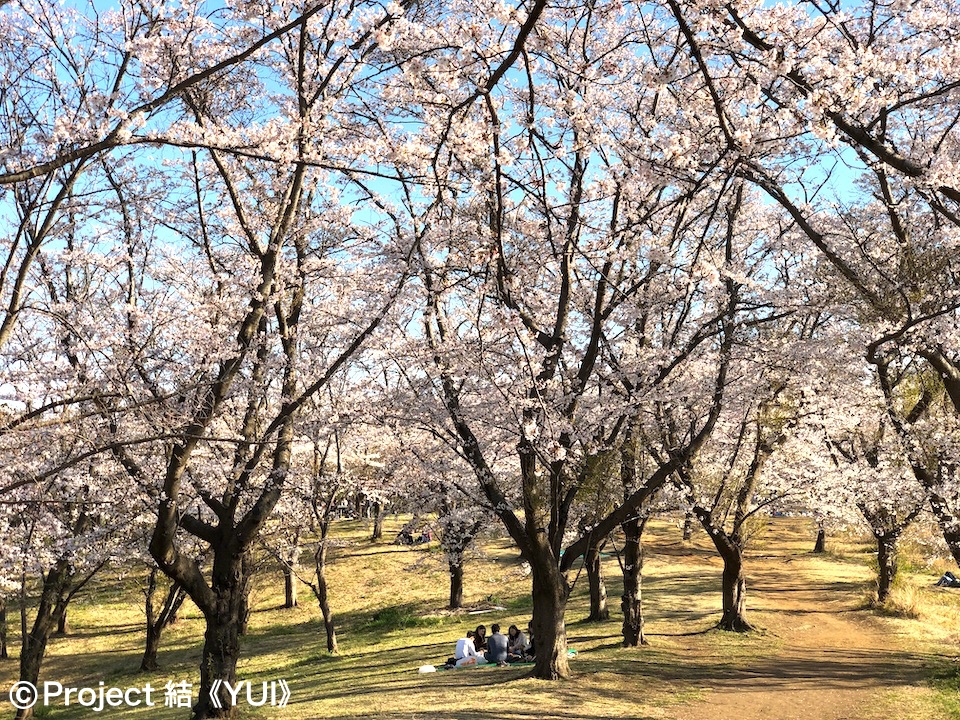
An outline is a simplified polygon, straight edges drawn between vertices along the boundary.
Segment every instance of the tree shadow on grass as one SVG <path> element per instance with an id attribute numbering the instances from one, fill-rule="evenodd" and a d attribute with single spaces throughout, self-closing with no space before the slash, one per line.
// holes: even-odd
<path id="1" fill-rule="evenodd" d="M 809 652 L 796 647 L 775 657 L 746 660 L 732 659 L 728 661 L 714 657 L 692 657 L 679 664 L 675 658 L 662 659 L 646 658 L 638 662 L 638 674 L 667 683 L 692 683 L 706 685 L 714 689 L 729 689 L 741 692 L 802 689 L 885 687 L 892 684 L 924 685 L 928 674 L 926 669 L 934 656 L 906 652 L 892 653 L 885 649 L 881 650 L 846 648 L 832 648 Z"/>
<path id="2" fill-rule="evenodd" d="M 495 712 L 487 711 L 466 711 L 459 710 L 452 714 L 448 711 L 438 710 L 427 710 L 413 713 L 390 715 L 377 715 L 378 720 L 450 720 L 454 719 L 459 720 L 530 720 L 534 717 L 538 720 L 653 720 L 654 716 L 644 715 L 603 714 L 587 713 L 573 709 L 566 711 L 544 713 L 534 713 L 532 709 L 516 711 L 505 710 L 501 705 Z M 304 717 L 304 720 L 327 720 L 320 716 Z"/>

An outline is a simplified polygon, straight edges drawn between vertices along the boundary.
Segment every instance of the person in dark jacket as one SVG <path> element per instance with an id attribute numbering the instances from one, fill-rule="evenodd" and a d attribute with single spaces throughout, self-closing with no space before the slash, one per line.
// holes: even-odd
<path id="1" fill-rule="evenodd" d="M 486 626 L 482 625 L 479 625 L 474 632 L 474 641 L 475 649 L 479 652 L 487 650 L 487 633 Z"/>
<path id="2" fill-rule="evenodd" d="M 491 634 L 487 640 L 488 649 L 485 655 L 487 662 L 503 665 L 507 663 L 508 649 L 508 638 L 500 632 L 500 624 L 493 624 L 491 627 Z"/>

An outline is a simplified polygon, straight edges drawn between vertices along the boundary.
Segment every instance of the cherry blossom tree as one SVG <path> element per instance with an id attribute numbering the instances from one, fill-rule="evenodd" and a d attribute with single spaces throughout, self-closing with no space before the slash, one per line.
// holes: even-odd
<path id="1" fill-rule="evenodd" d="M 943 452 L 935 457 L 923 451 L 922 427 L 934 396 L 944 393 L 956 415 L 960 410 L 960 367 L 957 356 L 957 269 L 958 215 L 956 102 L 951 102 L 960 89 L 955 81 L 957 14 L 953 5 L 863 3 L 853 6 L 802 4 L 787 7 L 729 3 L 715 6 L 694 2 L 670 4 L 711 104 L 715 127 L 737 162 L 740 175 L 764 190 L 783 210 L 851 293 L 849 319 L 867 330 L 864 350 L 876 369 L 886 396 L 891 423 L 910 453 L 913 472 L 926 490 L 949 547 L 960 562 L 960 510 L 954 501 L 956 457 Z M 914 397 L 901 381 L 919 374 L 936 380 L 941 389 Z"/>
<path id="2" fill-rule="evenodd" d="M 447 412 L 445 432 L 456 438 L 458 451 L 472 469 L 486 498 L 532 568 L 538 678 L 556 678 L 568 674 L 563 618 L 569 590 L 566 574 L 595 538 L 603 538 L 634 513 L 642 500 L 659 487 L 710 433 L 719 412 L 738 309 L 739 284 L 731 268 L 739 192 L 720 177 L 709 177 L 717 194 L 692 199 L 701 175 L 689 170 L 675 184 L 654 174 L 654 168 L 678 157 L 631 123 L 638 100 L 635 87 L 589 83 L 595 64 L 627 74 L 649 71 L 624 37 L 617 8 L 592 6 L 569 16 L 547 12 L 528 43 L 529 55 L 519 85 L 485 101 L 485 112 L 460 132 L 487 138 L 486 151 L 466 146 L 452 162 L 435 163 L 435 171 L 449 188 L 442 222 L 421 245 L 424 332 L 428 347 L 426 372 Z M 660 464 L 617 509 L 599 519 L 586 534 L 566 545 L 571 508 L 586 483 L 588 458 L 614 442 L 634 404 L 655 402 L 650 394 L 662 393 L 663 403 L 684 395 L 684 427 Z M 510 464 L 497 459 L 497 447 L 516 446 L 517 485 L 512 487 Z M 634 391 L 628 401 L 611 389 L 608 372 L 627 379 Z M 503 439 L 491 447 L 482 426 L 494 426 Z M 611 115 L 591 115 L 587 108 L 611 108 Z M 675 385 L 665 382 L 675 374 L 686 376 Z M 710 176 L 709 158 L 697 170 Z M 701 362 L 684 364 L 697 351 Z M 652 88 L 644 98 L 655 105 Z M 666 124 L 673 107 L 664 106 Z"/>

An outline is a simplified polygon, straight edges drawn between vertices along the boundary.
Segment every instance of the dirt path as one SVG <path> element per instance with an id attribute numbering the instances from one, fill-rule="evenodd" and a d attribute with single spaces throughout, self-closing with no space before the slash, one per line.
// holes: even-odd
<path id="1" fill-rule="evenodd" d="M 791 567 L 773 559 L 756 566 L 749 597 L 753 620 L 763 627 L 776 650 L 755 659 L 740 657 L 726 670 L 702 678 L 703 699 L 667 711 L 666 716 L 678 720 L 869 720 L 915 718 L 935 720 L 937 711 L 929 700 L 932 692 L 927 686 L 924 656 L 910 649 L 908 639 L 898 636 L 896 623 L 857 608 L 859 598 L 848 590 L 862 583 L 863 569 L 851 566 L 849 581 L 818 579 L 816 561 L 799 561 Z"/>

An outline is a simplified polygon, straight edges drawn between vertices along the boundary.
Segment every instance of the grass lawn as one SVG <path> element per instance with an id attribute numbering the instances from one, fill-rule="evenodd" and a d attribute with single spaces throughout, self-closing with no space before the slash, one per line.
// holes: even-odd
<path id="1" fill-rule="evenodd" d="M 619 570 L 615 555 L 604 559 L 612 620 L 587 624 L 586 576 L 579 578 L 567 613 L 569 644 L 578 651 L 572 680 L 553 684 L 524 677 L 529 667 L 489 668 L 418 674 L 419 665 L 441 665 L 465 631 L 480 623 L 524 626 L 530 617 L 529 582 L 515 550 L 503 538 L 484 541 L 481 556 L 468 560 L 464 594 L 468 606 L 499 605 L 507 609 L 476 615 L 444 611 L 449 581 L 437 545 L 404 547 L 388 544 L 402 523 L 403 518 L 387 522 L 384 541 L 370 542 L 366 523 L 340 521 L 329 576 L 341 650 L 335 657 L 326 652 L 320 613 L 307 588 L 301 588 L 299 609 L 282 610 L 282 575 L 266 562 L 255 589 L 249 631 L 245 638 L 238 676 L 256 682 L 285 679 L 293 692 L 288 707 L 241 708 L 240 717 L 286 720 L 316 718 L 438 719 L 527 718 L 574 719 L 791 717 L 786 704 L 823 707 L 802 717 L 867 718 L 959 718 L 960 592 L 931 587 L 944 566 L 909 565 L 901 577 L 896 612 L 881 614 L 865 607 L 872 580 L 870 545 L 859 538 L 831 538 L 828 554 L 811 555 L 815 531 L 805 520 L 772 518 L 747 553 L 749 619 L 760 629 L 744 636 L 710 630 L 719 617 L 720 562 L 704 533 L 683 544 L 677 525 L 666 520 L 649 523 L 645 536 L 644 604 L 650 645 L 637 650 L 619 647 Z M 163 686 L 168 680 L 197 683 L 203 625 L 196 609 L 188 601 L 181 620 L 165 632 L 160 653 L 161 672 L 138 674 L 143 638 L 141 576 L 114 568 L 70 607 L 71 634 L 51 641 L 41 677 L 68 686 Z M 185 718 L 187 709 L 163 707 L 163 691 L 155 691 L 156 708 L 113 708 L 97 713 L 79 706 L 38 708 L 38 717 Z M 16 659 L 0 662 L 0 684 L 5 689 L 16 680 Z M 10 646 L 15 655 L 20 643 L 15 607 L 10 606 Z"/>

